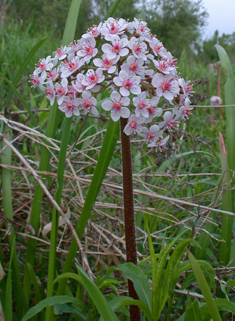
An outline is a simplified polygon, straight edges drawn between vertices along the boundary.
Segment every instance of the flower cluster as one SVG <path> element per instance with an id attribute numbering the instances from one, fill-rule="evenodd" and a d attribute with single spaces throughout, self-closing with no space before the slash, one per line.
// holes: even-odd
<path id="1" fill-rule="evenodd" d="M 146 139 L 150 147 L 162 150 L 169 138 L 165 133 L 169 134 L 181 119 L 186 119 L 191 112 L 190 105 L 190 96 L 192 92 L 192 86 L 177 75 L 176 62 L 170 52 L 166 50 L 161 42 L 152 34 L 144 21 L 140 21 L 135 18 L 133 22 L 129 22 L 123 19 L 108 18 L 105 22 L 91 28 L 84 34 L 80 40 L 56 50 L 53 56 L 39 61 L 35 70 L 31 77 L 32 86 L 38 86 L 44 93 L 52 105 L 56 99 L 60 110 L 64 112 L 66 117 L 79 116 L 82 111 L 89 112 L 95 115 L 100 114 L 96 108 L 97 102 L 96 98 L 98 93 L 105 91 L 108 98 L 103 101 L 101 105 L 104 110 L 111 112 L 111 118 L 117 122 L 121 117 L 129 119 L 124 131 L 128 136 L 134 132 L 139 134 Z M 164 111 L 160 106 L 166 106 L 165 101 L 169 102 L 170 108 Z"/>

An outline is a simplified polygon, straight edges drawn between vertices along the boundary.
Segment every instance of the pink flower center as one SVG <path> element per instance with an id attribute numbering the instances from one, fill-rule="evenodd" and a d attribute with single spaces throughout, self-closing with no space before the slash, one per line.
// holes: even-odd
<path id="1" fill-rule="evenodd" d="M 145 27 L 143 25 L 140 29 L 141 32 L 144 32 L 145 31 Z"/>
<path id="2" fill-rule="evenodd" d="M 110 33 L 115 34 L 117 33 L 117 28 L 116 28 L 114 23 L 111 24 Z"/>
<path id="3" fill-rule="evenodd" d="M 53 94 L 53 91 L 51 90 L 49 90 L 44 92 L 46 93 L 44 94 L 51 95 Z"/>
<path id="4" fill-rule="evenodd" d="M 113 49 L 115 52 L 119 52 L 121 48 L 120 48 L 119 44 L 115 44 L 113 47 Z"/>
<path id="5" fill-rule="evenodd" d="M 111 65 L 110 61 L 106 58 L 105 57 L 104 64 L 106 68 L 109 68 Z"/>
<path id="6" fill-rule="evenodd" d="M 72 70 L 76 69 L 76 67 L 77 67 L 75 63 L 69 63 L 68 66 L 69 64 L 69 69 Z"/>
<path id="7" fill-rule="evenodd" d="M 56 76 L 57 75 L 50 72 L 48 72 L 48 76 L 53 80 Z"/>
<path id="8" fill-rule="evenodd" d="M 40 63 L 38 63 L 38 66 L 43 69 L 45 69 L 45 65 L 44 65 Z"/>
<path id="9" fill-rule="evenodd" d="M 128 88 L 129 89 L 132 85 L 132 83 L 128 80 L 124 82 L 124 87 Z"/>
<path id="10" fill-rule="evenodd" d="M 164 83 L 162 86 L 162 88 L 165 92 L 165 90 L 170 90 L 168 89 L 172 86 L 171 85 L 170 83 Z"/>
<path id="11" fill-rule="evenodd" d="M 165 70 L 167 67 L 166 63 L 164 62 L 163 61 L 160 65 L 160 69 L 163 70 Z"/>
<path id="12" fill-rule="evenodd" d="M 155 136 L 153 133 L 149 133 L 148 136 L 148 141 L 153 141 L 153 140 Z"/>
<path id="13" fill-rule="evenodd" d="M 130 127 L 136 129 L 136 122 L 132 121 L 130 124 Z"/>
<path id="14" fill-rule="evenodd" d="M 56 51 L 59 57 L 61 57 L 63 54 L 63 52 L 58 49 Z"/>
<path id="15" fill-rule="evenodd" d="M 155 45 L 154 50 L 157 52 L 163 47 L 161 46 Z"/>
<path id="16" fill-rule="evenodd" d="M 98 78 L 97 80 L 97 76 L 93 75 L 90 75 L 89 77 L 92 83 L 93 82 L 97 82 Z"/>
<path id="17" fill-rule="evenodd" d="M 98 30 L 94 28 L 91 27 L 90 29 L 93 36 L 97 35 L 98 34 Z"/>
<path id="18" fill-rule="evenodd" d="M 64 94 L 66 92 L 61 88 L 60 87 L 57 91 L 58 94 Z"/>
<path id="19" fill-rule="evenodd" d="M 140 52 L 141 50 L 141 49 L 140 45 L 136 45 L 138 46 L 134 46 L 133 49 L 135 52 Z"/>
<path id="20" fill-rule="evenodd" d="M 90 47 L 85 47 L 85 49 L 87 53 L 87 54 L 91 54 L 92 52 L 92 48 Z"/>
<path id="21" fill-rule="evenodd" d="M 141 102 L 138 104 L 138 108 L 141 109 L 147 107 L 147 104 L 143 103 L 145 102 Z"/>
<path id="22" fill-rule="evenodd" d="M 116 110 L 118 110 L 122 107 L 121 106 L 120 102 L 116 102 L 113 104 L 113 108 Z"/>
<path id="23" fill-rule="evenodd" d="M 148 107 L 150 108 L 147 108 L 149 115 L 153 114 L 153 107 Z"/>
<path id="24" fill-rule="evenodd" d="M 137 69 L 137 65 L 138 64 L 134 63 L 132 65 L 131 63 L 130 69 L 136 71 Z"/>
<path id="25" fill-rule="evenodd" d="M 91 106 L 91 102 L 89 101 L 85 101 L 83 108 L 89 108 Z"/>
<path id="26" fill-rule="evenodd" d="M 67 104 L 67 109 L 70 110 L 72 109 L 73 105 L 70 103 Z"/>

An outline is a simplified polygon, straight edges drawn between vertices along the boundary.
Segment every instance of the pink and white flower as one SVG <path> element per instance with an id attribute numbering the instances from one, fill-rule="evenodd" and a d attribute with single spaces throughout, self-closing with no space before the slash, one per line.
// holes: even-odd
<path id="1" fill-rule="evenodd" d="M 45 91 L 45 89 L 43 85 L 45 80 L 45 75 L 43 76 L 41 75 L 39 76 L 40 71 L 37 69 L 36 68 L 31 76 L 31 80 L 30 80 L 32 87 L 38 87 L 41 89 L 39 90 Z"/>
<path id="2" fill-rule="evenodd" d="M 183 91 L 183 94 L 187 96 L 188 97 L 192 95 L 192 93 L 193 87 L 187 82 L 182 78 L 181 77 L 178 81 L 179 84 Z M 213 97 L 215 97 L 214 95 Z"/>
<path id="3" fill-rule="evenodd" d="M 145 127 L 144 126 L 142 130 L 144 138 L 148 141 L 148 143 L 154 142 L 155 141 L 157 137 L 162 136 L 163 132 L 158 130 L 160 130 L 160 129 L 158 125 L 152 125 L 149 129 Z"/>
<path id="4" fill-rule="evenodd" d="M 176 122 L 178 118 L 179 117 L 175 117 L 177 113 L 178 115 L 178 110 L 177 106 L 175 106 L 172 112 L 168 111 L 165 112 L 163 116 L 164 121 L 160 122 L 159 127 L 162 128 L 167 128 L 169 130 L 176 127 Z"/>
<path id="5" fill-rule="evenodd" d="M 115 85 L 121 87 L 120 90 L 121 95 L 124 96 L 129 96 L 130 92 L 136 95 L 138 95 L 141 93 L 140 84 L 139 86 L 140 81 L 140 77 L 135 75 L 133 76 L 127 73 L 126 71 L 122 70 L 121 70 L 118 77 L 114 77 L 114 79 L 113 80 Z"/>
<path id="6" fill-rule="evenodd" d="M 84 61 L 85 60 L 78 58 L 80 57 L 76 57 L 74 58 L 61 68 L 61 78 L 66 78 L 70 76 L 71 75 L 83 65 Z"/>
<path id="7" fill-rule="evenodd" d="M 149 43 L 149 44 L 153 51 L 154 55 L 158 56 L 159 55 L 164 58 L 167 58 L 166 51 L 166 50 L 163 45 L 156 37 L 152 37 L 152 38 Z"/>
<path id="8" fill-rule="evenodd" d="M 60 47 L 62 48 L 56 50 L 53 61 L 54 63 L 54 65 L 56 65 L 58 60 L 62 61 L 63 60 L 67 57 L 66 51 L 67 47 L 65 45 L 64 47 Z"/>
<path id="9" fill-rule="evenodd" d="M 120 37 L 116 35 L 112 37 L 112 45 L 107 43 L 102 45 L 102 50 L 106 55 L 108 59 L 114 59 L 121 56 L 122 57 L 126 56 L 129 52 L 128 48 L 125 47 L 128 45 L 128 40 L 129 39 L 125 38 L 120 39 Z"/>
<path id="10" fill-rule="evenodd" d="M 210 102 L 211 106 L 215 107 L 216 106 L 220 106 L 222 103 L 222 101 L 220 97 L 218 96 L 213 96 L 210 98 Z"/>
<path id="11" fill-rule="evenodd" d="M 128 122 L 124 129 L 124 133 L 128 136 L 132 134 L 133 132 L 137 132 L 139 133 L 141 132 L 143 127 L 140 125 L 146 120 L 142 117 L 138 117 L 135 115 L 131 115 L 128 120 Z"/>
<path id="12" fill-rule="evenodd" d="M 99 50 L 95 47 L 96 45 L 96 41 L 95 39 L 91 37 L 92 38 L 83 38 L 80 40 L 80 44 L 82 48 L 82 49 L 77 52 L 77 56 L 82 57 L 83 57 L 85 62 L 89 62 L 91 58 L 95 57 L 97 55 L 98 51 Z"/>
<path id="13" fill-rule="evenodd" d="M 97 100 L 93 97 L 91 96 L 91 92 L 89 91 L 84 91 L 82 94 L 82 98 L 77 98 L 78 103 L 81 107 L 81 108 L 87 112 L 89 112 L 89 110 L 92 114 L 96 116 L 100 114 L 99 113 L 98 110 L 94 107 L 97 103 Z"/>
<path id="14" fill-rule="evenodd" d="M 138 38 L 132 37 L 129 42 L 128 46 L 132 51 L 133 55 L 137 58 L 143 58 L 141 59 L 145 60 L 147 59 L 146 54 L 148 53 L 147 48 L 147 47 L 146 43 L 141 40 L 141 38 Z"/>
<path id="15" fill-rule="evenodd" d="M 179 88 L 178 81 L 174 80 L 175 79 L 170 76 L 165 76 L 162 74 L 159 73 L 155 74 L 152 80 L 152 84 L 156 89 L 157 96 L 161 97 L 163 95 L 167 100 L 172 101 L 174 97 L 176 97 L 179 92 Z"/>
<path id="16" fill-rule="evenodd" d="M 109 111 L 111 110 L 111 118 L 114 120 L 112 121 L 117 121 L 121 118 L 120 117 L 124 118 L 128 118 L 130 114 L 130 110 L 123 106 L 128 106 L 130 103 L 130 99 L 127 97 L 121 97 L 121 95 L 117 92 L 113 91 L 110 97 L 111 99 L 112 100 L 107 100 L 102 103 L 102 107 L 104 110 Z"/>
<path id="17" fill-rule="evenodd" d="M 89 69 L 86 74 L 83 80 L 82 81 L 82 86 L 83 84 L 86 88 L 86 90 L 88 90 L 92 88 L 96 85 L 102 82 L 105 78 L 103 74 L 101 69 L 97 69 L 95 72 L 93 69 Z"/>
<path id="18" fill-rule="evenodd" d="M 161 72 L 165 74 L 171 74 L 169 73 L 175 74 L 176 70 L 175 66 L 172 66 L 168 64 L 168 61 L 164 60 L 158 60 L 158 61 L 154 59 L 153 62 L 156 68 Z"/>
<path id="19" fill-rule="evenodd" d="M 100 67 L 101 70 L 106 70 L 109 74 L 114 73 L 116 69 L 116 65 L 115 65 L 119 58 L 117 57 L 113 59 L 108 59 L 106 55 L 102 55 L 102 59 L 98 58 L 94 59 L 93 62 L 95 66 Z"/>
<path id="20" fill-rule="evenodd" d="M 148 145 L 148 147 L 155 147 L 156 149 L 156 151 L 160 151 L 162 152 L 166 147 L 166 145 L 170 137 L 169 135 L 164 138 L 163 137 L 161 134 L 156 140 Z"/>
<path id="21" fill-rule="evenodd" d="M 55 85 L 55 90 L 57 98 L 57 101 L 58 105 L 61 105 L 67 93 L 68 89 L 68 80 L 65 78 L 63 78 L 61 82 L 61 84 L 57 83 Z"/>
<path id="22" fill-rule="evenodd" d="M 127 58 L 127 62 L 123 64 L 122 63 L 121 69 L 126 71 L 132 73 L 139 75 L 141 75 L 143 73 L 143 69 L 144 59 L 140 58 L 136 58 L 136 57 L 131 55 Z"/>
<path id="23" fill-rule="evenodd" d="M 93 37 L 95 38 L 99 36 L 100 34 L 100 30 L 102 26 L 102 22 L 100 22 L 98 26 L 96 26 L 90 27 L 86 34 L 82 35 L 82 38 L 88 38 Z"/>
<path id="24" fill-rule="evenodd" d="M 53 69 L 47 72 L 47 75 L 48 81 L 55 81 L 57 78 L 58 77 L 59 73 L 57 68 L 53 68 Z"/>
<path id="25" fill-rule="evenodd" d="M 115 19 L 111 17 L 106 21 L 106 22 L 101 29 L 101 32 L 105 39 L 109 41 L 112 40 L 115 35 L 122 35 L 124 32 L 128 24 L 125 20 L 121 18 L 119 19 Z"/>
<path id="26" fill-rule="evenodd" d="M 71 117 L 74 113 L 74 115 L 79 116 L 80 114 L 78 107 L 77 109 L 78 103 L 78 98 L 76 99 L 70 99 L 69 97 L 65 97 L 64 99 L 64 103 L 62 103 L 59 107 L 60 110 L 64 112 L 66 117 Z"/>
<path id="27" fill-rule="evenodd" d="M 55 93 L 54 86 L 52 82 L 53 81 L 49 81 L 47 84 L 47 86 L 45 92 L 44 92 L 47 98 L 49 99 L 51 107 L 53 105 L 55 98 Z"/>
<path id="28" fill-rule="evenodd" d="M 145 122 L 146 123 L 150 123 L 153 119 L 154 117 L 158 117 L 162 115 L 162 108 L 157 108 L 158 102 L 159 104 L 159 99 L 161 98 L 157 97 L 153 97 L 150 101 L 149 107 L 147 109 L 148 113 L 148 117 Z"/>
<path id="29" fill-rule="evenodd" d="M 37 65 L 38 65 L 37 69 L 40 74 L 41 72 L 41 76 L 45 78 L 47 74 L 46 71 L 48 71 L 52 69 L 53 67 L 53 63 L 51 61 L 51 56 L 46 57 L 48 58 L 44 58 L 39 61 Z"/>
<path id="30" fill-rule="evenodd" d="M 149 117 L 148 108 L 150 106 L 149 99 L 146 98 L 146 92 L 142 92 L 141 95 L 138 96 L 133 98 L 133 103 L 136 108 L 135 111 L 136 116 L 139 117 L 141 115 L 146 118 L 148 118 Z"/>

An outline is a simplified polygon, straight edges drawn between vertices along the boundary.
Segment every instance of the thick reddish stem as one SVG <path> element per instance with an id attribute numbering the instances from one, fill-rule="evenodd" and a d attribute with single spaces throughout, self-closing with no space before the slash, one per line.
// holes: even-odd
<path id="1" fill-rule="evenodd" d="M 134 212 L 133 193 L 132 170 L 131 148 L 130 143 L 130 138 L 123 131 L 123 130 L 127 123 L 127 119 L 122 118 L 120 119 L 121 129 L 122 155 L 123 182 L 124 211 L 125 223 L 125 228 L 126 250 L 127 262 L 131 262 L 137 265 L 137 253 L 135 231 L 135 219 Z M 130 321 L 141 321 L 140 309 L 136 306 L 130 306 Z M 135 299 L 139 299 L 134 288 L 132 281 L 128 280 L 129 296 Z"/>

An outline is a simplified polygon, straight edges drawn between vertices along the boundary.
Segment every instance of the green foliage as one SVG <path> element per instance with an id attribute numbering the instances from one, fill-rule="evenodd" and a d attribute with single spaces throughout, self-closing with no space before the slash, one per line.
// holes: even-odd
<path id="1" fill-rule="evenodd" d="M 189 46 L 199 38 L 201 27 L 205 26 L 208 15 L 204 8 L 202 6 L 202 1 L 178 0 L 158 0 L 145 5 L 144 5 L 146 20 L 153 34 L 156 34 L 157 38 L 161 40 L 166 48 L 176 57 L 180 57 L 183 49 L 187 49 L 187 52 L 192 52 Z"/>

